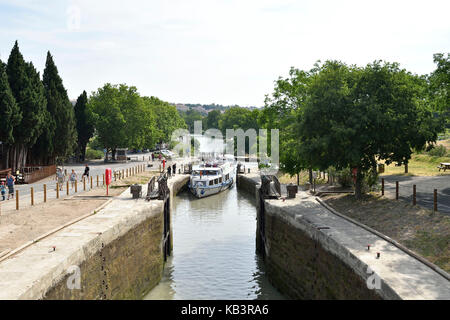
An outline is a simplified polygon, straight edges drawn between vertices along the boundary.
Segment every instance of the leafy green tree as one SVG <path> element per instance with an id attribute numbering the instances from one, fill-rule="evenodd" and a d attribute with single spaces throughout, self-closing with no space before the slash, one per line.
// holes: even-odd
<path id="1" fill-rule="evenodd" d="M 259 114 L 259 110 L 257 109 L 252 110 L 248 108 L 238 107 L 231 107 L 224 112 L 221 116 L 219 120 L 219 129 L 222 133 L 225 138 L 226 136 L 226 130 L 229 129 L 235 129 L 233 130 L 241 129 L 245 132 L 249 129 L 254 129 L 258 135 L 259 126 L 258 121 Z M 246 139 L 245 144 L 245 152 L 249 154 L 251 150 L 256 151 L 258 147 L 257 145 L 249 145 L 250 143 L 249 139 Z M 236 136 L 234 139 L 235 153 L 237 148 L 237 139 Z"/>
<path id="2" fill-rule="evenodd" d="M 219 128 L 224 136 L 226 135 L 226 129 L 242 129 L 245 131 L 249 129 L 253 129 L 258 130 L 258 117 L 259 113 L 258 109 L 252 110 L 242 107 L 233 107 L 226 110 L 222 115 L 219 121 Z"/>
<path id="3" fill-rule="evenodd" d="M 149 148 L 153 148 L 155 145 L 155 143 L 170 142 L 171 138 L 172 132 L 177 129 L 183 129 L 187 128 L 185 121 L 177 110 L 175 106 L 170 105 L 170 104 L 152 96 L 153 97 L 143 97 L 145 104 L 151 109 L 153 113 L 156 118 L 155 132 L 153 136 L 149 140 L 145 145 Z"/>
<path id="4" fill-rule="evenodd" d="M 59 75 L 58 70 L 54 62 L 52 55 L 48 51 L 47 56 L 45 69 L 43 75 L 43 83 L 45 88 L 45 92 L 47 100 L 47 109 L 51 116 L 49 123 L 49 137 L 53 137 L 47 142 L 51 143 L 49 150 L 52 156 L 64 158 L 72 154 L 76 146 L 77 136 L 74 109 L 68 97 L 67 92 Z"/>
<path id="5" fill-rule="evenodd" d="M 26 63 L 23 58 L 16 41 L 9 57 L 6 70 L 11 89 L 20 111 L 21 119 L 19 124 L 13 129 L 14 143 L 9 149 L 9 161 L 8 165 L 15 169 L 23 167 L 26 163 L 29 149 L 33 146 L 41 133 L 44 119 L 44 113 L 46 102 L 39 74 L 34 67 L 32 63 Z"/>
<path id="6" fill-rule="evenodd" d="M 87 107 L 88 99 L 86 91 L 83 92 L 78 98 L 74 108 L 78 141 L 78 145 L 77 150 L 81 161 L 85 161 L 86 148 L 87 144 L 93 135 L 94 133 L 94 127 L 92 123 L 92 114 L 89 113 L 90 110 Z"/>
<path id="7" fill-rule="evenodd" d="M 221 117 L 221 113 L 220 110 L 214 110 L 210 111 L 205 119 L 204 128 L 205 130 L 212 129 L 218 129 L 219 127 L 219 121 Z"/>
<path id="8" fill-rule="evenodd" d="M 19 107 L 16 102 L 9 85 L 8 78 L 6 72 L 6 66 L 0 59 L 0 140 L 2 143 L 1 150 L 2 148 L 2 155 L 1 159 L 0 168 L 5 168 L 7 165 L 7 161 L 8 157 L 3 154 L 3 153 L 8 146 L 14 144 L 14 140 L 13 131 L 16 126 L 20 123 L 21 119 L 21 115 Z"/>
<path id="9" fill-rule="evenodd" d="M 275 83 L 274 91 L 271 96 L 266 96 L 265 102 L 265 106 L 260 113 L 258 121 L 261 126 L 267 129 L 278 129 L 280 136 L 280 168 L 285 172 L 292 176 L 297 174 L 297 183 L 299 183 L 299 174 L 302 169 L 306 168 L 306 164 L 302 160 L 299 153 L 299 141 L 297 137 L 297 123 L 296 119 L 299 111 L 304 105 L 307 98 L 310 76 L 315 70 L 308 72 L 293 68 L 291 68 L 287 78 L 279 78 Z M 310 180 L 312 180 L 312 169 L 310 168 Z M 270 131 L 268 131 L 269 136 L 267 141 L 270 141 Z"/>
<path id="10" fill-rule="evenodd" d="M 119 105 L 119 91 L 117 87 L 108 83 L 101 87 L 89 97 L 88 107 L 93 116 L 95 126 L 98 140 L 102 146 L 108 150 L 113 152 L 113 158 L 115 155 L 116 149 L 122 147 L 127 147 L 126 126 L 126 122 Z"/>
<path id="11" fill-rule="evenodd" d="M 444 119 L 447 123 L 447 126 L 450 127 L 450 54 L 445 55 L 441 53 L 438 53 L 433 56 L 434 61 L 437 65 L 436 70 L 431 74 L 429 78 L 430 84 L 431 100 L 434 110 L 438 111 L 442 114 Z"/>
<path id="12" fill-rule="evenodd" d="M 119 85 L 112 85 L 108 83 L 91 95 L 88 103 L 88 107 L 93 117 L 93 122 L 95 126 L 97 135 L 96 140 L 105 148 L 112 152 L 114 158 L 117 148 L 131 148 L 135 149 L 150 148 L 156 143 L 158 138 L 165 134 L 165 122 L 159 123 L 157 121 L 163 121 L 164 117 L 158 118 L 154 108 L 165 108 L 166 104 L 156 98 L 144 98 L 140 96 L 135 87 L 129 87 L 123 84 Z M 170 121 L 176 121 L 176 119 L 170 119 Z M 160 125 L 161 131 L 157 130 Z"/>
<path id="13" fill-rule="evenodd" d="M 189 110 L 185 112 L 180 112 L 181 117 L 183 118 L 187 126 L 187 128 L 189 131 L 189 132 L 193 133 L 194 129 L 194 123 L 197 121 L 203 121 L 203 117 L 201 113 L 195 110 Z"/>
<path id="14" fill-rule="evenodd" d="M 430 113 L 420 103 L 423 98 L 417 78 L 399 67 L 396 63 L 382 63 L 377 61 L 364 68 L 350 67 L 338 61 L 327 61 L 312 78 L 307 101 L 299 117 L 300 155 L 311 165 L 323 170 L 333 165 L 336 169 L 357 168 L 355 191 L 356 198 L 361 198 L 362 180 L 376 168 L 377 158 L 388 162 L 404 162 L 410 159 L 412 148 L 420 148 L 436 139 L 435 123 L 430 123 Z"/>

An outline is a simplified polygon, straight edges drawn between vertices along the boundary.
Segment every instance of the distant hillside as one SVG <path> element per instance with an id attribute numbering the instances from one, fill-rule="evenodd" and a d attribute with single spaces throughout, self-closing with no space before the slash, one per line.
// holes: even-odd
<path id="1" fill-rule="evenodd" d="M 178 103 L 172 105 L 176 106 L 177 110 L 181 112 L 186 112 L 189 110 L 193 110 L 198 112 L 202 114 L 203 115 L 207 115 L 210 111 L 217 110 L 221 111 L 222 113 L 227 109 L 233 107 L 241 107 L 237 105 L 227 106 L 216 104 L 206 104 L 208 105 L 200 104 L 182 104 Z M 247 108 L 252 109 L 257 108 L 253 106 L 252 106 Z"/>

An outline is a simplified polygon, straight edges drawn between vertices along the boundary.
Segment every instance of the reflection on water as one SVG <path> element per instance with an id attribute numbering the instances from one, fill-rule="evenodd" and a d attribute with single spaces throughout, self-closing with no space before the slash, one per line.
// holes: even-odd
<path id="1" fill-rule="evenodd" d="M 172 214 L 174 251 L 166 264 L 162 281 L 147 295 L 145 299 L 265 299 L 285 299 L 282 295 L 271 286 L 264 274 L 264 267 L 262 262 L 255 252 L 256 216 L 255 206 L 249 198 L 237 192 L 236 186 L 231 189 L 213 196 L 201 199 L 196 199 L 187 191 L 180 194 L 173 199 L 173 210 Z"/>

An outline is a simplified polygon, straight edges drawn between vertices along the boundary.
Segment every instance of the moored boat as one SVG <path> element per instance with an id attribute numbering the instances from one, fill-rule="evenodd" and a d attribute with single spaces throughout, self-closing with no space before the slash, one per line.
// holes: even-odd
<path id="1" fill-rule="evenodd" d="M 189 188 L 193 195 L 198 198 L 202 198 L 219 193 L 232 187 L 234 183 L 235 175 L 235 167 L 233 162 L 229 161 L 230 162 L 214 163 L 205 163 L 193 166 L 189 184 Z"/>

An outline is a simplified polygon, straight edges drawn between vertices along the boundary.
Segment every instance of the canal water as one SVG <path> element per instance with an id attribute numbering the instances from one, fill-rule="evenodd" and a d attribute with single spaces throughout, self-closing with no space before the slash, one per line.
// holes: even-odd
<path id="1" fill-rule="evenodd" d="M 191 299 L 196 300 L 210 299 L 215 300 L 222 299 L 226 300 L 243 299 L 285 299 L 269 282 L 265 275 L 263 262 L 255 252 L 256 216 L 256 209 L 250 197 L 237 191 L 236 187 L 216 195 L 202 199 L 196 199 L 186 190 L 173 199 L 172 225 L 173 229 L 173 250 L 172 255 L 167 262 L 162 280 L 144 299 L 149 300 Z"/>

